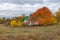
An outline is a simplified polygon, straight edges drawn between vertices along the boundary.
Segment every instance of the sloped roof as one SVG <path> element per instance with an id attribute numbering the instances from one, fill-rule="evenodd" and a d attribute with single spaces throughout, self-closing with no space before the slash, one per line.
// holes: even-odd
<path id="1" fill-rule="evenodd" d="M 24 20 L 29 20 L 29 17 L 25 17 L 27 18 L 24 18 Z"/>

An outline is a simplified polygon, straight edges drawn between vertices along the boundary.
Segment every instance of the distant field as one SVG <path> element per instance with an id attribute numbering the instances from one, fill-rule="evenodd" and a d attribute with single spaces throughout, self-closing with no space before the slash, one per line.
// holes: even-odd
<path id="1" fill-rule="evenodd" d="M 3 26 L 1 23 L 0 26 L 0 40 L 60 40 L 60 25 L 56 25 L 48 26 L 33 26 L 21 27 L 13 27 Z"/>

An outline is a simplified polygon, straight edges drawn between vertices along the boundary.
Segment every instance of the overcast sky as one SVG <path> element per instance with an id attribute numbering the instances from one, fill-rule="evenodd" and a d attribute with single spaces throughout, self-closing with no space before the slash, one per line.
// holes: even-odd
<path id="1" fill-rule="evenodd" d="M 53 13 L 59 10 L 57 9 L 60 8 L 60 0 L 0 0 L 0 15 L 7 16 L 19 16 L 23 13 L 27 14 L 25 15 L 30 15 L 28 14 L 32 13 L 38 9 L 44 6 L 48 7 Z"/>

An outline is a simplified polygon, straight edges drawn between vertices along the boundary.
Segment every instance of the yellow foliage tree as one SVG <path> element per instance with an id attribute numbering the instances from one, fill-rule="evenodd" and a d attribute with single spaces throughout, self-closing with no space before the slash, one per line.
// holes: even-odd
<path id="1" fill-rule="evenodd" d="M 57 23 L 60 24 L 60 7 L 58 12 L 56 12 L 56 15 Z"/>
<path id="2" fill-rule="evenodd" d="M 10 22 L 10 26 L 15 27 L 13 26 L 17 26 L 17 24 L 16 20 L 11 20 Z"/>
<path id="3" fill-rule="evenodd" d="M 10 26 L 12 27 L 16 27 L 14 26 L 19 27 L 23 26 L 23 22 L 20 20 L 14 20 L 16 19 L 10 21 Z"/>
<path id="4" fill-rule="evenodd" d="M 56 24 L 57 23 L 57 19 L 53 17 L 51 17 L 51 24 Z"/>
<path id="5" fill-rule="evenodd" d="M 19 27 L 23 26 L 23 23 L 22 22 L 18 22 L 17 25 Z"/>

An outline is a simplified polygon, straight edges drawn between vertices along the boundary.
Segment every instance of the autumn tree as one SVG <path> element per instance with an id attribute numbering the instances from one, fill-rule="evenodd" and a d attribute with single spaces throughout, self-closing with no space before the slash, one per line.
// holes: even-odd
<path id="1" fill-rule="evenodd" d="M 2 23 L 5 23 L 6 22 L 6 18 L 4 17 L 2 17 L 1 20 Z"/>
<path id="2" fill-rule="evenodd" d="M 59 7 L 59 11 L 56 12 L 56 15 L 57 23 L 60 23 L 60 9 Z"/>
<path id="3" fill-rule="evenodd" d="M 32 14 L 30 18 L 32 22 L 33 21 L 38 21 L 39 24 L 44 24 L 42 25 L 48 24 L 52 24 L 56 21 L 52 14 L 52 12 L 46 7 L 44 7 L 37 10 L 37 11 Z M 54 22 L 53 23 L 53 21 L 54 21 Z"/>

